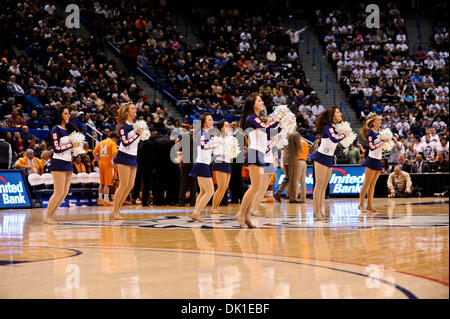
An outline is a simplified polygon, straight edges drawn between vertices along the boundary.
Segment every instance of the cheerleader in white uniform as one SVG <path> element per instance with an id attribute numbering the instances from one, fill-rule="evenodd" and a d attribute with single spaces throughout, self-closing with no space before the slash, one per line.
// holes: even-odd
<path id="1" fill-rule="evenodd" d="M 334 153 L 338 143 L 344 139 L 345 135 L 336 133 L 334 125 L 342 121 L 342 114 L 338 107 L 334 106 L 327 109 L 319 115 L 316 121 L 316 127 L 317 131 L 322 133 L 319 149 L 310 155 L 309 159 L 314 162 L 314 173 L 315 185 L 313 193 L 314 213 L 316 219 L 326 221 L 327 219 L 323 214 L 324 203 L 326 190 L 332 171 L 334 164 Z"/>
<path id="2" fill-rule="evenodd" d="M 373 208 L 373 201 L 375 186 L 378 178 L 382 170 L 382 165 L 381 161 L 382 157 L 382 149 L 383 141 L 378 137 L 378 133 L 381 127 L 382 122 L 381 117 L 375 113 L 365 119 L 362 125 L 361 134 L 368 142 L 369 154 L 361 165 L 365 167 L 365 179 L 360 194 L 360 203 L 358 209 L 362 212 L 366 211 L 378 213 L 379 211 Z M 367 191 L 367 209 L 364 208 L 364 200 Z"/>
<path id="3" fill-rule="evenodd" d="M 206 206 L 214 193 L 214 186 L 210 167 L 213 147 L 210 142 L 210 136 L 207 131 L 214 126 L 214 121 L 210 113 L 204 113 L 199 117 L 201 125 L 201 130 L 196 135 L 198 144 L 197 149 L 197 157 L 193 167 L 189 175 L 192 177 L 197 177 L 200 191 L 196 199 L 196 203 L 194 211 L 191 217 L 194 220 L 204 222 L 200 215 L 200 213 Z"/>
<path id="4" fill-rule="evenodd" d="M 245 160 L 244 165 L 248 166 L 251 184 L 249 188 L 244 195 L 239 211 L 235 217 L 242 228 L 255 228 L 256 226 L 251 222 L 250 217 L 251 210 L 253 206 L 253 202 L 261 188 L 265 186 L 267 182 L 267 174 L 273 170 L 273 163 L 267 161 L 266 154 L 268 150 L 268 146 L 267 142 L 271 129 L 275 129 L 279 126 L 277 121 L 273 121 L 268 124 L 262 122 L 258 115 L 264 108 L 264 103 L 258 94 L 254 93 L 247 97 L 244 103 L 240 126 L 245 131 L 248 127 L 253 129 L 248 133 L 249 141 L 248 151 Z"/>
<path id="5" fill-rule="evenodd" d="M 226 154 L 216 158 L 212 167 L 213 171 L 215 171 L 217 183 L 217 189 L 214 194 L 212 204 L 212 213 L 220 213 L 218 208 L 228 187 L 231 176 L 231 159 L 228 155 L 230 154 Z M 223 119 L 217 123 L 217 128 L 220 132 L 222 138 L 225 138 L 230 127 L 229 122 Z"/>
<path id="6" fill-rule="evenodd" d="M 137 168 L 137 152 L 139 140 L 142 133 L 142 129 L 137 129 L 136 132 L 133 128 L 133 124 L 137 111 L 135 106 L 132 102 L 128 102 L 121 105 L 118 112 L 118 119 L 117 124 L 120 141 L 119 151 L 114 161 L 117 166 L 119 178 L 119 186 L 116 191 L 114 197 L 113 209 L 111 213 L 111 219 L 126 219 L 120 213 L 120 209 L 134 185 Z"/>
<path id="7" fill-rule="evenodd" d="M 54 190 L 47 207 L 43 221 L 44 224 L 54 224 L 58 223 L 52 218 L 57 208 L 61 205 L 68 193 L 71 182 L 73 170 L 71 148 L 80 146 L 76 143 L 71 144 L 68 134 L 75 130 L 69 122 L 69 108 L 62 108 L 59 112 L 57 122 L 59 125 L 54 126 L 51 131 L 52 148 L 54 152 L 49 168 L 49 170 L 53 176 L 54 186 Z"/>

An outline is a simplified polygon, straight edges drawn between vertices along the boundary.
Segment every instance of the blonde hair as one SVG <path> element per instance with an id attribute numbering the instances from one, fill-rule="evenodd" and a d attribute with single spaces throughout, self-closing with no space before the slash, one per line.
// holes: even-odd
<path id="1" fill-rule="evenodd" d="M 49 151 L 43 151 L 41 154 L 41 159 L 44 159 L 44 157 L 47 157 L 47 159 L 50 159 L 51 155 L 51 152 Z"/>
<path id="2" fill-rule="evenodd" d="M 127 121 L 128 117 L 128 112 L 131 105 L 134 105 L 133 102 L 127 102 L 121 104 L 119 109 L 118 112 L 117 126 L 116 124 L 117 129 Z"/>
<path id="3" fill-rule="evenodd" d="M 379 115 L 375 113 L 372 114 L 366 118 L 362 124 L 362 129 L 361 127 L 360 133 L 363 138 L 363 139 L 367 140 L 367 132 L 373 128 L 373 123 L 377 117 Z"/>

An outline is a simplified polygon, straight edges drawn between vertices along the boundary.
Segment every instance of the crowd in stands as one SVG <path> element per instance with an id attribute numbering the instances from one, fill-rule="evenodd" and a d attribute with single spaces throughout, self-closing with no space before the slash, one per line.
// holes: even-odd
<path id="1" fill-rule="evenodd" d="M 49 129 L 54 125 L 52 121 L 56 109 L 64 106 L 70 109 L 70 122 L 80 131 L 88 133 L 87 137 L 90 147 L 94 146 L 90 135 L 98 139 L 105 139 L 104 133 L 114 129 L 119 105 L 124 102 L 133 101 L 138 107 L 138 117 L 148 121 L 149 126 L 161 131 L 181 125 L 172 116 L 167 108 L 163 107 L 160 100 L 149 101 L 133 77 L 125 70 L 117 70 L 113 61 L 107 58 L 95 38 L 84 40 L 75 32 L 65 26 L 64 18 L 57 17 L 58 12 L 54 4 L 31 1 L 10 1 L 3 3 L 3 15 L 0 21 L 4 35 L 2 43 L 2 55 L 0 63 L 0 88 L 1 92 L 0 113 L 1 126 L 15 128 L 6 138 L 11 140 L 14 152 L 13 161 L 17 160 L 30 145 L 38 145 L 44 147 L 45 138 L 40 140 L 36 137 L 28 134 L 29 129 Z M 45 145 L 46 150 L 51 150 L 50 145 Z"/>
<path id="2" fill-rule="evenodd" d="M 199 42 L 194 47 L 187 43 L 174 24 L 167 12 L 154 6 L 131 9 L 117 2 L 114 6 L 96 3 L 85 11 L 95 29 L 118 48 L 125 59 L 133 68 L 136 64 L 178 99 L 180 110 L 183 115 L 200 114 L 207 111 L 215 117 L 240 115 L 240 106 L 248 93 L 258 91 L 262 96 L 269 113 L 275 104 L 288 104 L 296 113 L 302 103 L 306 105 L 298 115 L 298 121 L 304 129 L 311 129 L 314 125 L 315 115 L 307 111 L 319 100 L 305 75 L 297 51 L 297 46 L 302 30 L 285 30 L 282 25 L 280 15 L 240 12 L 236 10 L 193 10 L 191 19 L 194 27 L 198 30 Z"/>
<path id="3" fill-rule="evenodd" d="M 413 143 L 416 153 L 409 153 L 407 162 L 418 163 L 422 157 L 431 167 L 437 162 L 438 153 L 444 148 L 444 158 L 448 161 L 448 142 L 449 138 L 447 125 L 449 107 L 448 90 L 448 33 L 443 21 L 438 23 L 434 29 L 432 47 L 426 50 L 420 46 L 411 55 L 408 45 L 405 21 L 396 3 L 390 3 L 381 8 L 380 28 L 366 28 L 366 15 L 364 6 L 346 5 L 337 8 L 321 9 L 316 11 L 315 31 L 319 34 L 324 50 L 324 54 L 336 72 L 336 76 L 351 105 L 363 121 L 369 114 L 376 113 L 382 117 L 382 128 L 390 128 L 396 135 L 396 145 L 386 161 L 392 165 L 397 163 L 400 155 L 405 155 L 408 151 L 408 144 Z"/>

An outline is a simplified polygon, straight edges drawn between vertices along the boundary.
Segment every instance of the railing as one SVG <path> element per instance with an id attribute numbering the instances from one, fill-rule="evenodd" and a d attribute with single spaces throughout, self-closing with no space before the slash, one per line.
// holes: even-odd
<path id="1" fill-rule="evenodd" d="M 417 37 L 419 45 L 422 45 L 422 33 L 420 21 L 419 15 L 417 12 L 416 17 L 416 24 L 418 35 L 418 37 Z"/>
<path id="2" fill-rule="evenodd" d="M 306 53 L 309 54 L 310 54 L 310 35 L 308 30 L 305 31 L 306 43 Z"/>
<path id="3" fill-rule="evenodd" d="M 344 111 L 347 117 L 347 121 L 350 122 L 351 118 L 349 113 L 346 107 L 345 106 L 345 105 L 341 100 L 340 104 L 340 108 L 341 112 Z"/>
<path id="4" fill-rule="evenodd" d="M 320 73 L 320 82 L 322 82 L 322 62 L 320 56 L 317 51 L 316 48 L 313 48 L 313 60 L 312 65 L 316 70 L 316 57 L 319 64 Z"/>
<path id="5" fill-rule="evenodd" d="M 136 68 L 141 74 L 141 75 L 151 82 L 154 86 L 154 98 L 156 98 L 156 96 L 155 92 L 159 91 L 160 94 L 168 97 L 174 102 L 172 103 L 178 104 L 178 99 L 176 98 L 166 90 L 160 88 L 160 86 L 155 79 L 145 72 L 142 68 L 138 67 Z M 120 55 L 120 51 L 112 42 L 108 40 L 107 42 L 114 51 L 119 55 Z M 162 99 L 162 106 L 164 106 L 164 99 Z"/>
<path id="6" fill-rule="evenodd" d="M 103 133 L 99 131 L 94 127 L 92 126 L 88 123 L 84 124 L 97 134 L 98 137 L 99 135 L 99 139 L 98 139 L 93 136 L 95 134 L 90 135 L 89 133 L 85 132 L 85 134 L 92 138 L 95 142 L 95 144 L 99 143 L 102 139 L 103 135 Z"/>
<path id="7" fill-rule="evenodd" d="M 329 82 L 333 92 L 333 104 L 336 105 L 336 89 L 332 81 L 328 75 L 327 73 L 326 75 L 326 86 L 325 93 L 328 97 L 329 94 L 328 85 Z"/>

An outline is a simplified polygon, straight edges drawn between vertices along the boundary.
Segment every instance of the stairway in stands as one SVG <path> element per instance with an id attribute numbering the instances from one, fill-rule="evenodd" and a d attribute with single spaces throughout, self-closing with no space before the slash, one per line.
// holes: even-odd
<path id="1" fill-rule="evenodd" d="M 161 102 L 164 107 L 168 107 L 169 111 L 173 116 L 173 117 L 181 122 L 184 120 L 181 113 L 176 105 L 170 101 L 151 86 L 148 80 L 142 76 L 137 71 L 137 76 L 135 80 L 136 84 L 144 90 L 144 94 L 148 96 L 148 100 L 151 105 L 155 98 L 160 98 Z M 127 69 L 125 64 L 122 61 L 117 53 L 107 44 L 105 44 L 106 49 L 105 54 L 108 60 L 112 60 L 115 65 L 116 71 L 123 69 Z M 78 30 L 78 34 L 83 40 L 90 39 L 91 33 L 87 26 L 82 23 L 82 20 L 80 24 L 80 29 Z M 56 2 L 55 5 L 57 8 L 57 13 L 59 13 L 61 18 L 64 18 L 60 14 L 64 14 L 65 8 L 61 3 Z"/>
<path id="2" fill-rule="evenodd" d="M 311 86 L 313 87 L 321 101 L 322 105 L 326 108 L 334 104 L 333 92 L 330 84 L 328 81 L 328 96 L 326 93 L 326 87 L 327 83 L 326 78 L 327 73 L 336 90 L 336 105 L 340 107 L 340 102 L 343 102 L 350 116 L 350 124 L 355 132 L 359 131 L 361 124 L 355 110 L 353 110 L 347 100 L 344 92 L 337 81 L 336 72 L 333 71 L 332 67 L 328 62 L 326 57 L 322 55 L 323 49 L 319 41 L 318 37 L 314 32 L 312 26 L 306 23 L 307 29 L 303 34 L 304 41 L 298 45 L 298 52 L 307 79 L 311 80 Z M 304 26 L 294 19 L 285 19 L 282 26 L 287 30 L 294 28 L 298 30 Z M 313 47 L 317 50 L 319 56 L 322 63 L 322 81 L 320 81 L 320 66 L 317 54 L 314 58 Z M 348 120 L 346 112 L 343 112 L 343 116 L 344 120 Z M 307 41 L 309 35 L 309 54 L 307 51 Z M 315 66 L 313 66 L 313 58 L 315 61 Z"/>

